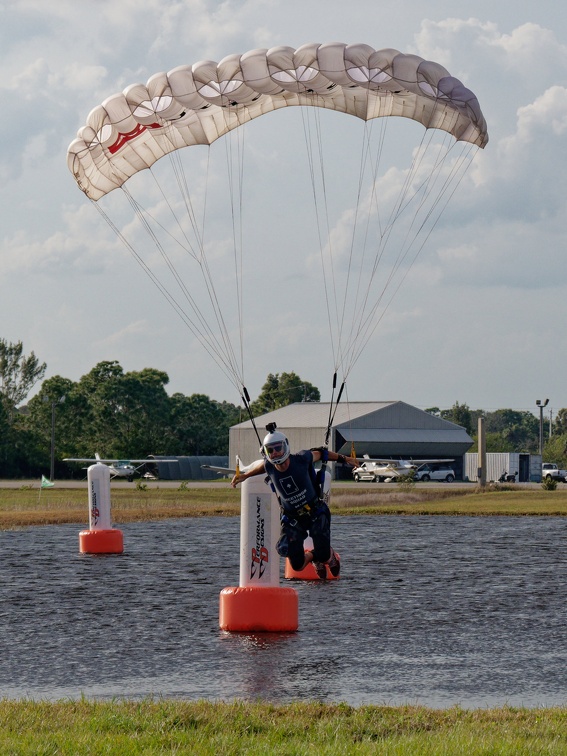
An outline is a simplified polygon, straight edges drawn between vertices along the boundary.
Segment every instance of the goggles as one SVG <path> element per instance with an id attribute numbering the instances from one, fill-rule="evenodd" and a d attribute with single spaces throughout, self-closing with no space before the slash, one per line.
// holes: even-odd
<path id="1" fill-rule="evenodd" d="M 276 455 L 281 455 L 284 450 L 284 442 L 280 442 L 272 444 L 266 446 L 266 452 L 269 457 Z"/>

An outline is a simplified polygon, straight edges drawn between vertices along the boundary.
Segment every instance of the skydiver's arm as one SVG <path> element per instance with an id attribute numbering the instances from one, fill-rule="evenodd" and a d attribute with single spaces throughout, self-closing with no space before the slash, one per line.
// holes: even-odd
<path id="1" fill-rule="evenodd" d="M 343 464 L 347 464 L 353 467 L 357 467 L 360 463 L 356 458 L 348 457 L 330 450 L 327 452 L 328 456 L 328 461 L 338 462 Z M 313 456 L 313 460 L 314 462 L 318 461 L 322 459 L 323 454 L 321 449 L 311 449 Z"/>
<path id="2" fill-rule="evenodd" d="M 234 475 L 231 482 L 231 487 L 235 488 L 238 483 L 242 482 L 248 478 L 256 475 L 265 474 L 266 470 L 265 469 L 264 460 L 260 459 L 254 463 L 244 472 L 239 473 Z"/>

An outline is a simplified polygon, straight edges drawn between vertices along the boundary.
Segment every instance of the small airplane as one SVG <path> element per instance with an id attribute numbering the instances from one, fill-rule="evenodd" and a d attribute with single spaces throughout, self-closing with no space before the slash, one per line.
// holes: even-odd
<path id="1" fill-rule="evenodd" d="M 242 464 L 240 459 L 237 454 L 236 459 L 236 464 L 235 468 L 229 468 L 209 465 L 205 464 L 201 465 L 201 468 L 213 471 L 224 474 L 224 478 L 225 477 L 233 476 L 236 472 L 237 466 L 240 472 L 245 472 L 251 465 L 246 466 Z"/>
<path id="2" fill-rule="evenodd" d="M 72 462 L 80 462 L 93 464 L 98 463 L 105 464 L 110 468 L 111 480 L 115 478 L 125 478 L 131 483 L 135 475 L 142 474 L 138 471 L 146 465 L 151 464 L 156 465 L 155 460 L 149 459 L 142 460 L 140 459 L 124 460 L 112 459 L 102 459 L 98 453 L 95 453 L 95 458 L 64 458 L 63 461 Z M 151 476 L 154 480 L 156 476 Z"/>
<path id="3" fill-rule="evenodd" d="M 373 482 L 389 482 L 399 477 L 410 474 L 416 471 L 422 464 L 428 464 L 443 463 L 453 461 L 452 459 L 431 459 L 409 460 L 399 460 L 371 458 L 366 454 L 363 456 L 364 462 L 358 467 L 353 469 L 353 476 L 356 481 L 369 480 Z"/>

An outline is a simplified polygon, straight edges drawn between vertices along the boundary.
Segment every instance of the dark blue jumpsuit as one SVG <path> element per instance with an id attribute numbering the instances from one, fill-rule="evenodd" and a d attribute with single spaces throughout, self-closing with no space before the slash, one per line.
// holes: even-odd
<path id="1" fill-rule="evenodd" d="M 281 504 L 281 532 L 276 549 L 281 556 L 289 558 L 292 568 L 297 571 L 302 569 L 304 562 L 304 540 L 310 534 L 314 545 L 313 553 L 315 562 L 327 562 L 331 554 L 330 527 L 331 516 L 327 504 L 318 498 L 317 492 L 316 475 L 313 465 L 313 453 L 307 449 L 289 456 L 290 463 L 285 472 L 280 472 L 269 460 L 265 460 L 265 469 L 275 488 Z"/>

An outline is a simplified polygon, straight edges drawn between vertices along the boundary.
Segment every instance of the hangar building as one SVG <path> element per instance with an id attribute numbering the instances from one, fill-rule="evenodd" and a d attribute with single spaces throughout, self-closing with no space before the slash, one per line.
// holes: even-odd
<path id="1" fill-rule="evenodd" d="M 412 460 L 427 459 L 451 459 L 457 478 L 462 480 L 464 469 L 464 455 L 474 442 L 464 428 L 400 401 L 380 402 L 347 402 L 339 404 L 333 420 L 329 443 L 329 449 L 349 456 L 353 442 L 358 459 L 366 454 L 371 457 Z M 331 404 L 323 402 L 302 402 L 292 404 L 255 418 L 255 423 L 261 439 L 265 437 L 267 424 L 273 422 L 289 439 L 292 451 L 321 446 L 324 442 Z M 259 458 L 259 443 L 252 424 L 250 420 L 231 427 L 229 437 L 229 458 L 232 466 L 237 454 L 245 465 Z M 337 465 L 337 476 L 347 472 Z"/>

